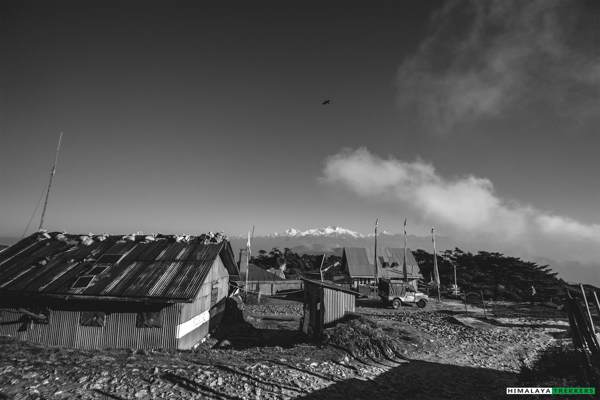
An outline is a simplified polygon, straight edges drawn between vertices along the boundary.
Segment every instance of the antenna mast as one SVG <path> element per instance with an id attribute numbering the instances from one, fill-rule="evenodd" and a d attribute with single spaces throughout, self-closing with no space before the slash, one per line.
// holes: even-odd
<path id="1" fill-rule="evenodd" d="M 47 205 L 51 186 L 53 177 L 55 174 L 56 168 L 62 136 L 62 131 L 59 138 L 59 140 L 56 155 L 55 160 L 52 171 L 50 177 L 47 193 L 43 210 L 40 223 L 39 230 L 42 230 L 43 226 L 44 218 Z"/>

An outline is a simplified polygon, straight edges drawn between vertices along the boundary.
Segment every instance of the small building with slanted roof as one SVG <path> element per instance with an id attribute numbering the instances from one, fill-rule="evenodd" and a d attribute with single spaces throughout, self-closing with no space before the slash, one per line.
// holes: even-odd
<path id="1" fill-rule="evenodd" d="M 373 285 L 375 282 L 375 251 L 374 247 L 345 247 L 342 256 L 342 265 L 341 270 L 345 273 L 349 275 L 352 280 L 353 287 L 358 288 L 359 285 Z M 403 266 L 404 260 L 404 248 L 393 248 L 383 247 L 377 249 L 377 255 L 378 277 L 397 280 L 404 280 Z M 407 248 L 406 259 L 408 280 L 417 290 L 417 281 L 423 278 L 419 267 L 414 256 L 411 251 Z"/>
<path id="2" fill-rule="evenodd" d="M 288 280 L 279 276 L 252 263 L 244 266 L 244 271 L 240 273 L 239 278 L 232 279 L 233 284 L 240 288 L 241 291 L 251 293 L 262 296 L 268 296 L 278 294 L 276 293 L 303 289 L 302 288 L 302 281 L 298 280 Z"/>
<path id="3" fill-rule="evenodd" d="M 355 312 L 356 297 L 365 297 L 357 292 L 337 285 L 311 280 L 303 278 L 304 284 L 304 315 L 301 328 L 303 333 L 307 334 L 309 338 L 315 339 L 319 337 L 324 329 L 334 325 L 338 321 L 348 313 Z"/>
<path id="4" fill-rule="evenodd" d="M 73 235 L 55 232 L 50 234 L 44 232 L 27 237 L 0 253 L 0 333 L 43 344 L 77 348 L 165 348 L 188 349 L 193 347 L 209 333 L 221 320 L 229 290 L 230 277 L 235 277 L 239 274 L 230 243 L 224 235 L 179 236 L 167 235 Z"/>

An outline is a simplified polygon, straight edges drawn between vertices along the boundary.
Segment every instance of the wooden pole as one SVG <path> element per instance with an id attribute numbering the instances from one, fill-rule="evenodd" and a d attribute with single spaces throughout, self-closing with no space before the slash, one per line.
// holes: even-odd
<path id="1" fill-rule="evenodd" d="M 454 270 L 454 274 L 455 288 L 455 295 L 458 295 L 457 276 L 456 278 L 456 266 L 455 264 L 451 262 L 452 265 Z"/>
<path id="2" fill-rule="evenodd" d="M 325 254 L 323 254 L 323 256 L 321 264 L 319 270 L 320 268 L 321 282 L 324 282 L 323 273 L 323 267 L 325 256 Z"/>
<path id="3" fill-rule="evenodd" d="M 405 283 L 408 284 L 407 262 L 407 237 L 406 228 L 407 220 L 405 217 L 404 224 L 404 242 L 403 263 L 403 275 Z"/>
<path id="4" fill-rule="evenodd" d="M 377 249 L 377 235 L 378 219 L 376 219 L 375 229 L 375 233 L 374 240 L 375 238 L 374 258 L 374 278 L 376 287 L 378 287 L 378 270 Z M 377 296 L 376 295 L 376 291 L 373 291 L 373 296 L 374 300 Z"/>
<path id="5" fill-rule="evenodd" d="M 463 293 L 463 298 L 465 306 L 465 311 L 467 316 L 468 316 L 467 301 L 466 296 L 467 295 Z"/>
<path id="6" fill-rule="evenodd" d="M 596 332 L 595 331 L 594 321 L 593 321 L 589 306 L 586 295 L 584 289 L 583 285 L 584 284 L 580 283 L 580 286 L 585 304 L 587 312 L 590 322 L 592 329 L 593 334 L 595 335 Z"/>
<path id="7" fill-rule="evenodd" d="M 441 291 L 439 274 L 437 262 L 437 256 L 435 242 L 435 237 L 434 228 L 433 226 L 431 231 L 432 233 L 433 252 L 434 256 L 434 276 L 436 281 L 438 296 L 438 301 L 441 302 L 441 295 L 440 291 Z"/>
<path id="8" fill-rule="evenodd" d="M 245 290 L 246 294 L 246 303 L 248 300 L 248 296 L 247 298 L 248 292 L 249 272 L 249 264 L 251 248 L 251 239 L 250 232 L 248 232 L 248 238 L 246 252 L 247 263 L 246 278 Z"/>
<path id="9" fill-rule="evenodd" d="M 487 319 L 486 309 L 485 307 L 485 303 L 483 295 L 483 291 L 481 290 L 480 289 L 481 294 L 481 298 L 484 312 L 484 318 Z"/>
<path id="10" fill-rule="evenodd" d="M 47 192 L 44 206 L 43 210 L 39 227 L 39 230 L 42 230 L 44 221 L 45 214 L 47 206 L 49 195 L 53 177 L 55 174 L 56 168 L 62 136 L 62 131 L 59 137 L 59 138 L 59 140 L 56 154 L 55 161 L 51 173 Z"/>
<path id="11" fill-rule="evenodd" d="M 596 292 L 593 292 L 595 300 L 595 305 L 599 316 L 600 318 L 600 303 L 597 296 Z"/>

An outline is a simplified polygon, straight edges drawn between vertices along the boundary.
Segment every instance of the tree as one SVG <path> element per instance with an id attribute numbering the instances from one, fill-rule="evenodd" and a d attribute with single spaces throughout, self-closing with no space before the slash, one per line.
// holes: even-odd
<path id="1" fill-rule="evenodd" d="M 547 266 L 540 266 L 533 262 L 524 261 L 518 258 L 506 256 L 502 253 L 481 251 L 476 254 L 466 253 L 456 247 L 453 251 L 447 250 L 443 252 L 443 258 L 438 258 L 438 265 L 442 284 L 453 283 L 453 267 L 449 260 L 457 266 L 457 283 L 464 289 L 490 289 L 495 300 L 501 297 L 513 300 L 519 299 L 528 295 L 531 286 L 536 286 L 537 297 L 542 299 L 552 297 L 557 297 L 561 291 L 560 281 L 556 277 L 557 273 L 553 273 Z M 427 279 L 432 276 L 433 264 L 433 255 L 420 249 L 413 252 L 423 275 Z"/>

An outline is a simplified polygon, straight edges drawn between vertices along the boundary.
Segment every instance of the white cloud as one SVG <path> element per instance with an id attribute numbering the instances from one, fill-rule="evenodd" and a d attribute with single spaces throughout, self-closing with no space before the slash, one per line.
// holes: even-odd
<path id="1" fill-rule="evenodd" d="M 422 161 L 406 162 L 390 158 L 384 159 L 372 154 L 365 147 L 355 150 L 347 149 L 326 159 L 321 183 L 338 184 L 365 198 L 379 199 L 383 198 L 406 206 L 415 213 L 414 218 L 442 228 L 451 235 L 456 235 L 461 238 L 473 240 L 485 239 L 488 243 L 492 241 L 500 248 L 526 249 L 542 256 L 546 247 L 558 242 L 564 247 L 574 243 L 587 243 L 597 249 L 600 244 L 600 224 L 586 225 L 569 218 L 547 214 L 530 206 L 507 200 L 497 194 L 491 181 L 471 175 L 451 178 L 446 178 L 438 174 L 432 164 Z"/>
<path id="2" fill-rule="evenodd" d="M 402 111 L 416 112 L 423 124 L 433 132 L 443 134 L 466 124 L 502 116 L 530 112 L 533 108 L 546 107 L 556 113 L 584 118 L 596 115 L 599 97 L 600 79 L 599 49 L 596 43 L 600 27 L 597 7 L 578 1 L 537 0 L 448 1 L 437 13 L 431 23 L 432 29 L 429 35 L 421 44 L 415 55 L 402 63 L 397 76 L 398 102 Z"/>

